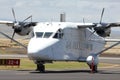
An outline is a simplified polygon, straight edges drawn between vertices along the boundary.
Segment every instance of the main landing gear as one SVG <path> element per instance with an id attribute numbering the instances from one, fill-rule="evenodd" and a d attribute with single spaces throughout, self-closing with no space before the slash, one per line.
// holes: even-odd
<path id="1" fill-rule="evenodd" d="M 92 73 L 97 73 L 98 72 L 97 67 L 97 65 L 91 65 L 90 68 Z"/>
<path id="2" fill-rule="evenodd" d="M 43 73 L 45 72 L 45 66 L 43 61 L 37 61 L 36 65 L 37 63 L 37 67 L 36 71 L 39 71 Z"/>

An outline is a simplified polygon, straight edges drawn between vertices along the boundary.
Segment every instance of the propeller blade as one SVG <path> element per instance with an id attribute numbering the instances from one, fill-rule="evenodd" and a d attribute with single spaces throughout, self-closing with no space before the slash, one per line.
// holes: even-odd
<path id="1" fill-rule="evenodd" d="M 30 18 L 32 18 L 32 15 L 30 15 L 30 16 L 23 20 L 22 22 L 23 22 L 29 19 Z"/>
<path id="2" fill-rule="evenodd" d="M 24 48 L 27 49 L 27 47 L 21 43 L 10 37 L 6 34 L 2 32 L 0 32 L 0 34 L 1 34 L 10 39 Z"/>
<path id="3" fill-rule="evenodd" d="M 14 30 L 12 37 L 11 42 L 12 44 L 12 39 L 14 39 L 15 31 Z"/>
<path id="4" fill-rule="evenodd" d="M 15 13 L 13 7 L 12 9 L 12 13 L 14 18 L 15 24 L 17 22 L 16 19 Z"/>
<path id="5" fill-rule="evenodd" d="M 120 23 L 110 23 L 110 24 L 106 26 L 108 27 L 117 27 L 118 26 L 119 28 L 120 24 Z"/>
<path id="6" fill-rule="evenodd" d="M 104 12 L 104 8 L 105 9 L 104 7 L 101 14 L 100 23 L 101 24 Z"/>

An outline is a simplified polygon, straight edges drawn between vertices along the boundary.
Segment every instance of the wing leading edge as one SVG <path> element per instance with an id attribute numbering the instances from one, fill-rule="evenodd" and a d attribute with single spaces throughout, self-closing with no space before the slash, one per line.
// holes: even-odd
<path id="1" fill-rule="evenodd" d="M 12 21 L 4 21 L 0 20 L 0 24 L 5 24 L 9 26 L 13 26 L 14 24 L 14 22 Z"/>

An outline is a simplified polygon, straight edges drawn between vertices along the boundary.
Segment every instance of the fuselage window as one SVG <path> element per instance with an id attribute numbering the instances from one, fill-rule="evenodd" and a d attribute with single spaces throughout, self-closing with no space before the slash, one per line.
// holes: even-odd
<path id="1" fill-rule="evenodd" d="M 52 32 L 45 32 L 44 37 L 45 38 L 49 38 L 52 34 Z"/>
<path id="2" fill-rule="evenodd" d="M 36 32 L 36 37 L 41 38 L 42 38 L 43 34 L 43 32 Z"/>
<path id="3" fill-rule="evenodd" d="M 59 29 L 55 34 L 53 38 L 61 39 L 63 37 L 63 33 L 62 29 Z"/>

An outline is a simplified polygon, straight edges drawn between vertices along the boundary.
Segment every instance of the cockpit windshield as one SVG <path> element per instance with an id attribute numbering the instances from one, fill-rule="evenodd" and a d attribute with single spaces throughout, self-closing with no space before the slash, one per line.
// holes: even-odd
<path id="1" fill-rule="evenodd" d="M 55 33 L 53 32 L 36 32 L 36 38 L 48 38 L 52 37 L 58 39 L 62 39 L 63 37 L 63 30 L 62 29 L 58 29 Z"/>
<path id="2" fill-rule="evenodd" d="M 45 38 L 49 38 L 52 34 L 52 32 L 45 32 L 44 36 L 42 37 Z"/>
<path id="3" fill-rule="evenodd" d="M 52 32 L 36 32 L 36 37 L 39 38 L 48 38 L 54 33 Z"/>
<path id="4" fill-rule="evenodd" d="M 36 37 L 41 38 L 42 38 L 43 34 L 43 32 L 36 32 Z"/>

